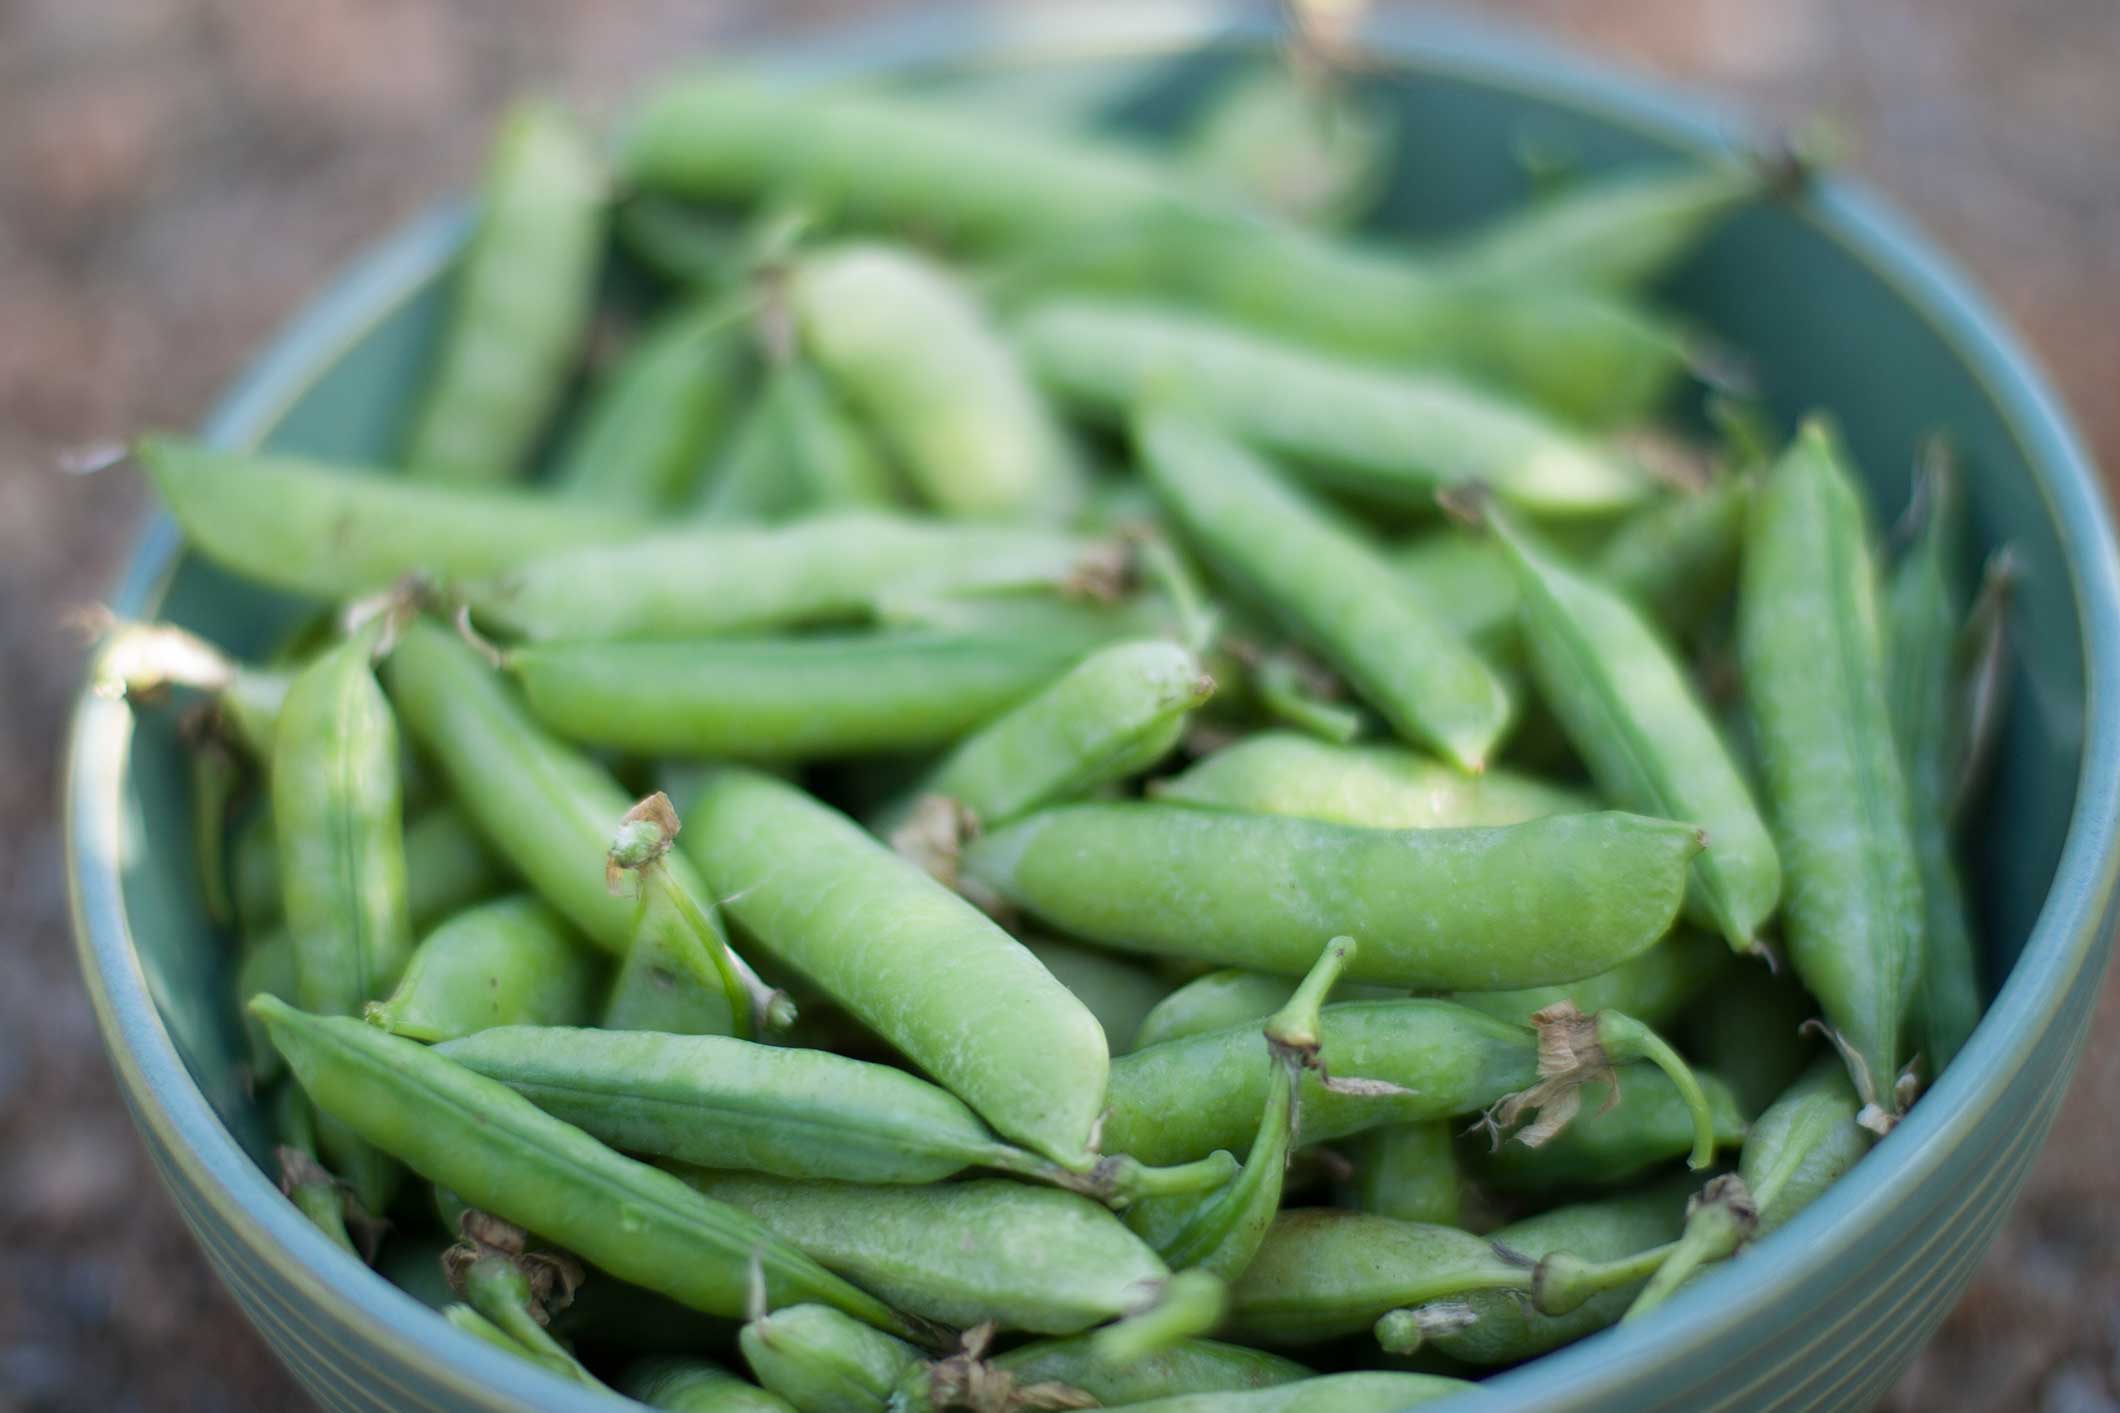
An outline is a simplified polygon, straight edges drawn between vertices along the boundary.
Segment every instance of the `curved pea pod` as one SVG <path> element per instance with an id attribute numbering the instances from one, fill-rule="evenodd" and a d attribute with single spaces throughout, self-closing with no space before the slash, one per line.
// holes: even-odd
<path id="1" fill-rule="evenodd" d="M 1695 1117 L 1683 1093 L 1662 1074 L 1645 1070 L 1625 1077 L 1615 1097 L 1609 1084 L 1596 1080 L 1584 1086 L 1581 1112 L 1560 1133 L 1538 1147 L 1505 1144 L 1484 1152 L 1485 1143 L 1469 1145 L 1468 1163 L 1481 1183 L 1498 1191 L 1535 1193 L 1580 1186 L 1614 1187 L 1632 1181 L 1655 1168 L 1689 1154 L 1696 1142 Z M 1747 1133 L 1746 1119 L 1729 1087 L 1713 1074 L 1701 1073 L 1697 1079 L 1708 1100 L 1716 1147 L 1736 1147 Z"/>
<path id="2" fill-rule="evenodd" d="M 1939 458 L 1927 467 L 1914 507 L 1921 515 L 1917 535 L 1891 574 L 1884 599 L 1888 702 L 1905 778 L 1924 905 L 1924 952 L 1912 1016 L 1912 1034 L 1932 1075 L 1946 1066 L 1971 1034 L 1982 1012 L 1980 968 L 1964 886 L 1953 850 L 1952 811 L 1965 728 L 1956 709 L 1956 657 L 1965 618 L 1965 594 L 1957 564 L 1964 547 L 1963 498 L 1954 469 Z"/>
<path id="3" fill-rule="evenodd" d="M 1467 770 L 1478 771 L 1509 724 L 1514 709 L 1508 690 L 1491 666 L 1453 633 L 1368 545 L 1339 529 L 1283 484 L 1262 460 L 1203 421 L 1184 414 L 1164 411 L 1145 413 L 1135 424 L 1135 444 L 1149 479 L 1185 535 L 1217 572 L 1268 607 L 1285 627 L 1328 661 L 1405 738 L 1434 746 Z"/>
<path id="4" fill-rule="evenodd" d="M 862 243 L 821 252 L 799 263 L 789 283 L 789 303 L 806 350 L 889 450 L 927 504 L 952 517 L 1061 518 L 1075 508 L 1084 490 L 1075 452 L 1018 363 L 1016 354 L 950 272 L 903 248 Z"/>
<path id="5" fill-rule="evenodd" d="M 773 1304 L 824 1302 L 891 1333 L 918 1338 L 922 1331 L 874 1297 L 842 1281 L 735 1209 L 697 1194 L 671 1175 L 616 1154 L 577 1129 L 542 1113 L 529 1101 L 423 1047 L 352 1019 L 311 1016 L 266 996 L 249 1007 L 267 1026 L 295 1075 L 317 1105 L 430 1181 L 448 1187 L 473 1206 L 553 1240 L 609 1273 L 711 1315 L 744 1315 L 754 1272 Z"/>
<path id="6" fill-rule="evenodd" d="M 647 754 L 799 760 L 943 747 L 1036 692 L 1064 672 L 1077 654 L 1073 645 L 950 634 L 891 634 L 530 645 L 509 652 L 505 667 L 521 684 L 533 713 L 560 734 L 579 741 Z"/>
<path id="7" fill-rule="evenodd" d="M 703 1359 L 664 1357 L 645 1360 L 631 1366 L 619 1382 L 620 1390 L 637 1402 L 668 1413 L 798 1413 L 791 1403 Z"/>
<path id="8" fill-rule="evenodd" d="M 1746 520 L 1756 482 L 1748 475 L 1724 475 L 1698 491 L 1674 493 L 1631 514 L 1589 560 L 1588 575 L 1631 600 L 1643 613 L 1673 636 L 1686 636 L 1724 604 L 1736 582 Z"/>
<path id="9" fill-rule="evenodd" d="M 1289 459 L 1293 467 L 1327 486 L 1402 505 L 1426 507 L 1437 490 L 1471 478 L 1512 503 L 1546 516 L 1602 515 L 1641 503 L 1655 484 L 1633 463 L 1528 407 L 1444 375 L 1386 368 L 1331 355 L 1161 305 L 1073 296 L 1048 300 L 1027 311 L 1014 327 L 1017 343 L 1037 380 L 1071 408 L 1113 421 L 1151 395 L 1180 401 L 1245 443 Z"/>
<path id="10" fill-rule="evenodd" d="M 868 1326 L 828 1306 L 808 1304 L 783 1308 L 753 1319 L 741 1330 L 740 1345 L 745 1359 L 759 1383 L 805 1413 L 882 1413 L 895 1386 L 921 1358 L 920 1351 L 910 1344 Z"/>
<path id="11" fill-rule="evenodd" d="M 788 784 L 754 772 L 729 770 L 711 776 L 694 805 L 683 841 L 748 934 L 780 963 L 806 977 L 981 1115 L 996 1131 L 1078 1171 L 1091 1163 L 1091 1133 L 1102 1106 L 1109 1061 L 1105 1039 L 1093 1016 L 1020 945 L 978 911 L 835 811 Z"/>
<path id="12" fill-rule="evenodd" d="M 1748 786 L 1681 665 L 1637 611 L 1621 597 L 1563 566 L 1502 516 L 1490 513 L 1489 522 L 1517 573 L 1522 606 L 1521 621 L 1535 675 L 1548 705 L 1608 796 L 1624 808 L 1700 823 L 1710 845 L 1695 861 L 1688 899 L 1688 916 L 1718 928 L 1736 951 L 1757 952 L 1760 928 L 1774 913 L 1781 894 L 1781 861 Z"/>
<path id="13" fill-rule="evenodd" d="M 1281 64 L 1237 74 L 1210 98 L 1182 140 L 1181 161 L 1206 184 L 1225 191 L 1263 210 L 1299 223 L 1337 227 L 1359 217 L 1379 195 L 1394 134 L 1386 119 L 1346 85 L 1308 82 Z"/>
<path id="14" fill-rule="evenodd" d="M 397 987 L 384 999 L 369 1003 L 363 1014 L 369 1022 L 398 1035 L 426 1042 L 444 1041 L 501 1026 L 574 1024 L 587 1019 L 594 1009 L 601 979 L 596 957 L 557 914 L 536 898 L 519 895 L 474 907 L 443 923 L 418 944 Z"/>
<path id="15" fill-rule="evenodd" d="M 1138 1050 L 1164 1042 L 1266 1019 L 1296 994 L 1297 978 L 1224 968 L 1200 976 L 1170 992 L 1143 1019 L 1130 1048 Z M 1336 993 L 1344 1000 L 1397 998 L 1405 996 L 1405 989 L 1343 984 Z"/>
<path id="16" fill-rule="evenodd" d="M 482 623 L 530 639 L 670 638 L 744 632 L 865 619 L 884 597 L 1064 586 L 1099 565 L 1105 551 L 1084 537 L 1028 527 L 965 525 L 885 512 L 849 510 L 777 527 L 718 525 L 667 531 L 618 546 L 587 546 L 535 559 L 496 578 L 464 585 L 461 590 Z"/>
<path id="17" fill-rule="evenodd" d="M 1337 745 L 1293 732 L 1267 731 L 1250 735 L 1197 761 L 1181 773 L 1152 782 L 1148 793 L 1158 800 L 1290 816 L 1372 828 L 1398 829 L 1509 825 L 1551 815 L 1594 812 L 1598 803 L 1586 793 L 1503 767 L 1491 767 L 1475 776 L 1403 748 L 1377 745 Z"/>
<path id="18" fill-rule="evenodd" d="M 428 573 L 455 580 L 489 576 L 545 552 L 636 537 L 648 527 L 629 513 L 592 508 L 522 491 L 427 485 L 368 468 L 335 466 L 305 458 L 216 450 L 178 439 L 154 437 L 139 443 L 138 458 L 190 542 L 212 561 L 262 585 L 333 600 L 386 590 L 407 574 Z"/>
<path id="19" fill-rule="evenodd" d="M 1235 1393 L 1287 1384 L 1314 1376 L 1307 1367 L 1266 1351 L 1205 1339 L 1186 1339 L 1141 1358 L 1121 1361 L 1110 1358 L 1093 1335 L 1037 1341 L 985 1360 L 957 1356 L 920 1367 L 901 1381 L 898 1391 L 905 1413 L 925 1413 L 966 1403 L 979 1391 L 996 1390 L 1000 1396 L 1014 1396 L 1026 1407 L 1039 1395 L 1073 1393 L 1095 1399 L 1099 1405 L 1115 1407 L 1178 1395 Z"/>
<path id="20" fill-rule="evenodd" d="M 477 225 L 454 280 L 450 317 L 425 400 L 408 439 L 406 458 L 413 474 L 446 481 L 491 482 L 520 476 L 533 443 L 558 402 L 592 312 L 605 218 L 605 177 L 587 139 L 564 114 L 544 105 L 528 104 L 516 107 L 503 121 L 485 175 Z"/>
<path id="21" fill-rule="evenodd" d="M 1796 974 L 1819 1002 L 1877 1128 L 1888 1128 L 1900 1111 L 1901 1030 L 1918 981 L 1923 951 L 1923 900 L 1905 781 L 1891 725 L 1882 659 L 1876 585 L 1864 508 L 1828 424 L 1813 418 L 1767 476 L 1755 502 L 1748 530 L 1739 613 L 1739 656 L 1780 852 L 1789 881 L 1783 933 Z"/>
<path id="22" fill-rule="evenodd" d="M 1528 204 L 1460 237 L 1435 255 L 1439 274 L 1448 280 L 1478 287 L 1506 289 L 1541 283 L 1626 289 L 1658 278 L 1698 246 L 1722 221 L 1796 177 L 1789 164 L 1727 157 L 1699 163 L 1645 165 L 1585 178 L 1558 194 Z"/>
<path id="23" fill-rule="evenodd" d="M 1599 1293 L 1568 1314 L 1546 1315 L 1511 1293 L 1478 1293 L 1388 1315 L 1379 1323 L 1378 1334 L 1387 1347 L 1419 1345 L 1471 1365 L 1485 1367 L 1515 1363 L 1572 1342 L 1618 1321 L 1640 1287 L 1627 1284 Z M 1492 1233 L 1492 1241 L 1530 1260 L 1540 1260 L 1558 1251 L 1592 1262 L 1616 1260 L 1672 1242 L 1682 1231 L 1685 1183 L 1677 1179 L 1612 1199 L 1568 1205 L 1503 1227 Z"/>
<path id="24" fill-rule="evenodd" d="M 414 930 L 427 928 L 498 891 L 506 871 L 456 805 L 443 801 L 419 811 L 404 827 L 407 914 Z M 279 861 L 269 814 L 261 815 L 262 830 L 241 836 L 235 858 L 239 909 L 248 927 L 265 927 L 278 921 L 282 914 L 278 877 Z"/>
<path id="25" fill-rule="evenodd" d="M 775 1235 L 907 1312 L 960 1328 L 991 1320 L 1002 1327 L 1051 1334 L 1074 1333 L 1153 1305 L 1171 1277 L 1167 1267 L 1108 1210 L 1079 1195 L 994 1178 L 936 1185 L 879 1187 L 791 1180 L 693 1170 L 684 1179 L 709 1197 L 749 1213 Z"/>
<path id="26" fill-rule="evenodd" d="M 1032 934 L 1018 939 L 1052 975 L 1088 1008 L 1109 1040 L 1115 1036 L 1122 1047 L 1136 1034 L 1145 1018 L 1170 990 L 1168 982 L 1134 961 L 1091 948 Z"/>
<path id="27" fill-rule="evenodd" d="M 1399 1220 L 1460 1226 L 1464 1180 L 1454 1145 L 1452 1126 L 1448 1121 L 1433 1120 L 1384 1126 L 1360 1135 L 1350 1155 L 1355 1174 L 1344 1190 L 1342 1206 Z"/>
<path id="28" fill-rule="evenodd" d="M 1611 969 L 1580 981 L 1516 990 L 1453 992 L 1451 1000 L 1502 1019 L 1526 1023 L 1538 1012 L 1565 1000 L 1587 1014 L 1616 1008 L 1649 1025 L 1661 1026 L 1685 1013 L 1710 982 L 1734 966 L 1727 947 L 1714 935 L 1681 924 L 1649 949 Z M 1750 986 L 1722 988 L 1742 992 Z"/>
<path id="29" fill-rule="evenodd" d="M 1647 949 L 1668 929 L 1683 894 L 1687 866 L 1701 846 L 1692 826 L 1620 813 L 1569 814 L 1498 828 L 1375 830 L 1276 816 L 1130 803 L 1060 806 L 973 840 L 963 855 L 963 875 L 1069 934 L 1114 947 L 1294 975 L 1311 964 L 1319 936 L 1355 936 L 1363 946 L 1348 974 L 1358 980 L 1422 988 L 1492 989 L 1551 984 L 1607 970 Z"/>
<path id="30" fill-rule="evenodd" d="M 740 308 L 724 295 L 692 303 L 653 325 L 595 387 L 558 453 L 551 480 L 561 494 L 605 505 L 650 511 L 685 501 L 700 462 L 730 418 L 744 374 L 744 352 Z"/>

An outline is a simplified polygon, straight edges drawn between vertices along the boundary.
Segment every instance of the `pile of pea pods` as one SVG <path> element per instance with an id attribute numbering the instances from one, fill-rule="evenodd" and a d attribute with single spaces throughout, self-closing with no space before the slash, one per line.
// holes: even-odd
<path id="1" fill-rule="evenodd" d="M 271 661 L 241 662 L 172 626 L 117 625 L 97 667 L 111 689 L 189 702 L 203 899 L 239 940 L 231 987 L 286 1197 L 331 1238 L 468 1332 L 566 1378 L 679 1410 L 1405 1408 L 1654 1308 L 1839 1182 L 1967 1039 L 1983 996 L 1953 833 L 1999 716 L 2006 564 L 1970 583 L 1960 481 L 1939 451 L 1885 552 L 1830 422 L 1784 431 L 1735 394 L 1702 395 L 1694 330 L 1643 294 L 1726 217 L 1801 181 L 1790 161 L 1740 158 L 1588 176 L 1422 249 L 1356 231 L 1393 151 L 1361 88 L 1257 69 L 1236 77 L 1174 141 L 1134 145 L 986 103 L 699 73 L 646 94 L 605 156 L 562 112 L 525 105 L 499 133 L 437 351 L 394 467 L 362 468 L 151 437 L 136 452 L 197 554 L 319 610 Z"/>

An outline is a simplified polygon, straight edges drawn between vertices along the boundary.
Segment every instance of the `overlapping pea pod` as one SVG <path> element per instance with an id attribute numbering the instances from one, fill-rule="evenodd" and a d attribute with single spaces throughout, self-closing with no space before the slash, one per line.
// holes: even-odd
<path id="1" fill-rule="evenodd" d="M 518 1345 L 527 1358 L 567 1380 L 593 1388 L 605 1388 L 547 1328 L 551 1310 L 566 1307 L 585 1275 L 578 1263 L 562 1252 L 528 1250 L 528 1233 L 483 1211 L 467 1211 L 460 1225 L 461 1240 L 443 1254 L 442 1262 L 451 1290 L 484 1319 Z"/>
<path id="2" fill-rule="evenodd" d="M 404 833 L 407 913 L 415 930 L 427 928 L 500 890 L 507 872 L 459 807 L 444 800 L 419 811 L 406 822 Z M 249 934 L 261 936 L 282 919 L 278 850 L 274 842 L 270 812 L 256 816 L 257 827 L 239 833 L 231 860 L 237 913 Z"/>
<path id="3" fill-rule="evenodd" d="M 1126 1405 L 1134 1413 L 1390 1413 L 1476 1390 L 1476 1386 L 1466 1381 L 1439 1375 L 1382 1371 L 1359 1371 L 1312 1377 L 1262 1389 L 1171 1395 Z"/>
<path id="4" fill-rule="evenodd" d="M 1536 1193 L 1584 1188 L 1610 1189 L 1632 1182 L 1687 1154 L 1700 1155 L 1698 1121 L 1690 1096 L 1659 1073 L 1646 1073 L 1617 1086 L 1597 1080 L 1583 1086 L 1581 1112 L 1562 1131 L 1538 1147 L 1491 1144 L 1474 1136 L 1462 1141 L 1465 1166 L 1484 1189 L 1500 1193 Z M 1747 1135 L 1746 1116 L 1728 1086 L 1716 1075 L 1704 1071 L 1696 1076 L 1709 1113 L 1713 1149 L 1735 1148 Z"/>
<path id="5" fill-rule="evenodd" d="M 1095 949 L 1031 933 L 1017 937 L 1039 962 L 1092 1012 L 1114 1052 L 1126 1047 L 1149 1013 L 1172 990 L 1168 981 L 1137 961 Z"/>
<path id="6" fill-rule="evenodd" d="M 628 1368 L 618 1387 L 636 1402 L 669 1413 L 799 1413 L 785 1400 L 703 1359 L 667 1357 L 641 1361 Z"/>
<path id="7" fill-rule="evenodd" d="M 911 1344 L 870 1327 L 827 1305 L 803 1304 L 758 1314 L 742 1328 L 739 1339 L 744 1358 L 761 1385 L 806 1413 L 883 1413 L 895 1387 L 922 1359 L 921 1351 Z"/>
<path id="8" fill-rule="evenodd" d="M 776 354 L 762 390 L 701 486 L 695 503 L 702 519 L 719 522 L 778 522 L 800 513 L 895 506 L 903 499 L 889 465 L 866 431 L 832 393 L 818 370 L 796 352 Z"/>
<path id="9" fill-rule="evenodd" d="M 1339 1205 L 1400 1220 L 1455 1226 L 1463 1225 L 1465 1178 L 1457 1153 L 1453 1123 L 1444 1119 L 1385 1126 L 1358 1134 L 1347 1157 L 1353 1168 L 1352 1176 L 1338 1186 Z"/>
<path id="10" fill-rule="evenodd" d="M 676 1178 L 613 1152 L 572 1126 L 550 1117 L 500 1083 L 482 1077 L 414 1042 L 400 1039 L 354 1019 L 311 1016 L 270 997 L 258 997 L 249 1008 L 265 1023 L 299 1082 L 319 1108 L 429 1180 L 462 1195 L 471 1205 L 554 1241 L 616 1276 L 710 1314 L 739 1318 L 747 1312 L 753 1280 L 761 1281 L 773 1305 L 824 1302 L 901 1337 L 921 1338 L 927 1332 L 874 1297 L 833 1275 L 740 1212 L 697 1194 Z"/>
<path id="11" fill-rule="evenodd" d="M 1902 1028 L 1918 982 L 1923 954 L 1923 898 L 1904 775 L 1890 718 L 1867 516 L 1836 436 L 1826 422 L 1813 417 L 1765 479 L 1751 513 L 1740 595 L 1739 644 L 1745 693 L 1758 746 L 1780 855 L 1789 881 L 1783 931 L 1794 969 L 1820 1004 L 1866 1106 L 1865 1121 L 1883 1132 L 1904 1107 L 1899 1090 Z"/>
<path id="12" fill-rule="evenodd" d="M 501 1026 L 577 1024 L 590 1018 L 602 990 L 603 978 L 598 956 L 555 911 L 535 897 L 518 894 L 467 909 L 437 927 L 417 944 L 397 986 L 386 998 L 370 1002 L 362 1013 L 369 1022 L 403 1037 L 428 1042 L 444 1041 Z"/>
<path id="13" fill-rule="evenodd" d="M 405 451 L 412 474 L 447 481 L 491 482 L 520 476 L 534 441 L 559 401 L 592 312 L 605 218 L 606 178 L 585 134 L 564 115 L 544 105 L 521 105 L 503 121 L 486 173 L 477 224 L 453 284 L 453 303 L 441 349 Z"/>
<path id="14" fill-rule="evenodd" d="M 966 1349 L 948 1358 L 919 1366 L 902 1378 L 896 1392 L 902 1413 L 930 1413 L 949 1408 L 1029 1408 L 1060 1405 L 1061 1400 L 1088 1398 L 1103 1406 L 1121 1407 L 1159 1398 L 1204 1394 L 1230 1394 L 1285 1385 L 1314 1376 L 1310 1369 L 1268 1351 L 1203 1339 L 1180 1340 L 1141 1358 L 1117 1361 L 1105 1354 L 1094 1336 L 1076 1336 L 1033 1342 L 990 1358 L 968 1337 Z"/>
<path id="15" fill-rule="evenodd" d="M 281 1193 L 332 1242 L 348 1252 L 366 1259 L 350 1231 L 349 1216 L 358 1218 L 366 1214 L 348 1211 L 350 1193 L 320 1163 L 316 1111 L 301 1089 L 291 1081 L 278 1087 L 273 1099 L 274 1135 L 277 1141 L 274 1152 Z M 363 1234 L 373 1238 L 373 1227 Z"/>

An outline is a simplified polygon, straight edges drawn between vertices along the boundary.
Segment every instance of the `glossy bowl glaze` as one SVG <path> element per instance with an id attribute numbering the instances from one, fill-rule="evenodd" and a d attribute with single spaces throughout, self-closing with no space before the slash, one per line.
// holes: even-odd
<path id="1" fill-rule="evenodd" d="M 1700 1280 L 1647 1322 L 1601 1335 L 1490 1381 L 1472 1405 L 1532 1410 L 1862 1407 L 1887 1388 L 1962 1291 L 2044 1140 L 2084 1040 L 2114 918 L 2120 759 L 2120 584 L 2100 484 L 2059 408 L 2015 340 L 1938 254 L 1871 198 L 1829 181 L 1798 204 L 1746 213 L 1668 283 L 1666 298 L 1756 359 L 1762 386 L 1785 421 L 1817 405 L 1838 415 L 1882 517 L 1901 505 L 1917 444 L 1939 428 L 1963 451 L 1982 545 L 2014 544 L 2024 567 L 2008 729 L 1980 823 L 1973 880 L 1998 995 L 1978 1034 L 1905 1123 L 1816 1205 L 1747 1255 Z M 161 1174 L 207 1256 L 275 1350 L 325 1404 L 349 1409 L 611 1406 L 456 1332 L 310 1229 L 260 1169 L 266 1132 L 239 1078 L 228 941 L 205 920 L 194 888 L 182 758 L 167 719 L 85 696 L 77 712 L 66 788 L 72 895 L 83 969 L 121 1086 Z M 1569 153 L 1586 166 L 1715 150 L 1747 135 L 1708 109 L 1491 33 L 1404 20 L 1375 27 L 1372 84 L 1396 109 L 1407 134 L 1379 224 L 1417 237 L 1492 210 L 1522 194 L 1521 144 Z M 844 35 L 771 60 L 801 77 L 885 76 L 912 85 L 967 87 L 1022 108 L 1097 106 L 1112 125 L 1152 131 L 1178 120 L 1227 66 L 1257 54 L 1265 21 L 1192 5 L 1139 3 L 942 14 Z M 448 212 L 393 236 L 293 321 L 205 422 L 207 439 L 355 459 L 388 457 L 438 325 L 438 292 L 465 228 Z M 156 519 L 113 602 L 121 614 L 172 618 L 240 651 L 261 649 L 301 606 L 236 582 L 186 554 L 172 524 Z"/>

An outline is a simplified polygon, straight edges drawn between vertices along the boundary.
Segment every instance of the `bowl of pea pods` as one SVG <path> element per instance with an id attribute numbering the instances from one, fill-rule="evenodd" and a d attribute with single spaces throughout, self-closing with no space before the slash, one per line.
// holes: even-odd
<path id="1" fill-rule="evenodd" d="M 645 89 L 608 134 L 529 99 L 496 132 L 478 193 L 388 238 L 295 318 L 196 432 L 144 435 L 129 457 L 162 503 L 119 589 L 76 716 L 66 794 L 82 970 L 128 1101 L 183 1218 L 263 1336 L 322 1403 L 356 1409 L 1246 1410 L 1847 1408 L 1879 1398 L 1960 1294 L 2043 1142 L 2083 1041 L 2115 911 L 2120 577 L 2096 475 L 2034 367 L 1958 274 L 1817 151 L 1516 40 L 1405 18 L 1335 35 L 1192 6 L 1135 5 L 900 20 L 763 59 L 702 63 Z"/>

